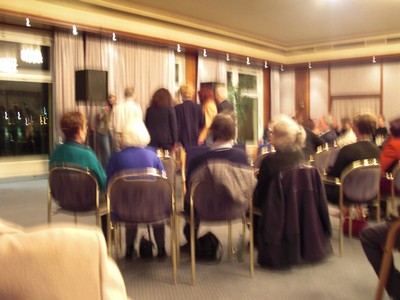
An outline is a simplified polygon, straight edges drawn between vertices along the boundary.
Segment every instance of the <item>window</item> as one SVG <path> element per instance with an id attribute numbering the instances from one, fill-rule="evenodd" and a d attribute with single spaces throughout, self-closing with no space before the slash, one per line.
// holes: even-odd
<path id="1" fill-rule="evenodd" d="M 51 94 L 50 41 L 47 37 L 39 37 L 35 35 L 27 35 L 11 30 L 5 34 L 0 42 L 0 157 L 35 155 L 49 155 L 49 106 Z"/>
<path id="2" fill-rule="evenodd" d="M 259 132 L 262 132 L 262 84 L 262 72 L 251 68 L 245 68 L 241 66 L 229 65 L 227 68 L 227 80 L 230 99 L 234 98 L 233 102 L 237 113 L 238 129 L 238 140 L 245 142 L 250 145 L 253 144 L 257 144 Z"/>

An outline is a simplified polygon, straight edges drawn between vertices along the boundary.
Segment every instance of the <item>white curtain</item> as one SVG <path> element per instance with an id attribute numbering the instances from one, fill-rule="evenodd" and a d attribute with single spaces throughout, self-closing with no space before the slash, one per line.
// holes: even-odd
<path id="1" fill-rule="evenodd" d="M 380 102 L 379 97 L 366 97 L 364 98 L 359 98 L 355 99 L 349 98 L 333 99 L 332 103 L 331 114 L 336 120 L 340 121 L 344 117 L 353 117 L 357 113 L 369 112 L 378 115 L 379 111 Z"/>
<path id="2" fill-rule="evenodd" d="M 205 57 L 199 54 L 198 59 L 198 68 L 197 85 L 197 89 L 200 90 L 200 84 L 204 82 L 216 82 L 220 83 L 227 84 L 227 73 L 226 60 L 222 58 L 209 56 Z"/>
<path id="3" fill-rule="evenodd" d="M 69 33 L 55 32 L 55 54 L 54 59 L 55 73 L 55 83 L 54 126 L 54 136 L 57 140 L 61 133 L 59 129 L 58 120 L 65 111 L 76 109 L 80 110 L 88 116 L 93 115 L 93 108 L 86 105 L 77 105 L 75 101 L 75 71 L 84 69 L 101 70 L 108 71 L 108 93 L 116 95 L 117 99 L 124 99 L 124 89 L 129 86 L 135 86 L 137 100 L 145 113 L 152 95 L 157 89 L 162 87 L 168 89 L 173 96 L 174 88 L 175 69 L 174 50 L 169 48 L 142 45 L 132 41 L 120 41 L 114 42 L 109 38 L 91 34 L 87 34 L 85 40 L 80 36 L 74 36 Z"/>

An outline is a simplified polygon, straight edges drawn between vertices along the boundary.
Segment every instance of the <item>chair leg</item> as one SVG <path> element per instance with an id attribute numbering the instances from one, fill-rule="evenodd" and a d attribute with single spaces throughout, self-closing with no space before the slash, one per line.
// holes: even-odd
<path id="1" fill-rule="evenodd" d="M 195 271 L 195 263 L 196 265 L 195 256 L 195 237 L 194 218 L 194 211 L 193 204 L 191 201 L 190 214 L 190 243 L 191 261 L 192 285 L 194 285 L 196 280 Z"/>
<path id="2" fill-rule="evenodd" d="M 107 243 L 108 255 L 110 256 L 112 255 L 111 250 L 111 244 L 113 243 L 111 237 L 111 230 L 113 229 L 112 226 L 111 221 L 110 214 L 108 211 L 107 216 Z M 114 233 L 114 238 L 115 236 L 115 231 Z"/>
<path id="3" fill-rule="evenodd" d="M 343 217 L 343 211 L 340 212 L 339 223 L 339 253 L 341 257 L 343 254 L 343 222 L 344 222 Z"/>
<path id="4" fill-rule="evenodd" d="M 228 249 L 227 247 L 228 255 L 228 260 L 231 261 L 232 261 L 232 255 L 233 250 L 232 243 L 232 223 L 230 219 L 228 222 Z"/>
<path id="5" fill-rule="evenodd" d="M 177 275 L 177 267 L 176 250 L 177 246 L 176 245 L 176 229 L 175 224 L 176 226 L 176 222 L 175 218 L 176 218 L 175 214 L 173 214 L 170 219 L 171 229 L 171 235 L 170 233 L 171 239 L 171 256 L 173 268 L 173 283 L 175 284 L 178 282 L 176 281 Z"/>
<path id="6" fill-rule="evenodd" d="M 249 219 L 250 217 L 249 226 L 249 235 L 250 245 L 249 254 L 250 272 L 250 276 L 253 277 L 254 275 L 254 235 L 253 216 L 253 210 L 252 203 L 250 203 L 250 212 Z"/>
<path id="7" fill-rule="evenodd" d="M 349 214 L 348 219 L 349 217 L 348 226 L 348 235 L 351 240 L 352 238 L 352 224 L 353 226 L 352 222 L 353 218 L 354 206 L 351 205 L 349 210 Z"/>
<path id="8" fill-rule="evenodd" d="M 48 209 L 47 220 L 48 224 L 51 224 L 51 196 L 49 191 L 48 200 Z"/>

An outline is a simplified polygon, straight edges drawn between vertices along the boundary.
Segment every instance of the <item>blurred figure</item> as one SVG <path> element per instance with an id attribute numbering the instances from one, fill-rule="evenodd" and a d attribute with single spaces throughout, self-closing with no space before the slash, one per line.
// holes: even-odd
<path id="1" fill-rule="evenodd" d="M 343 117 L 341 121 L 342 125 L 342 129 L 341 134 L 338 138 L 337 141 L 337 146 L 341 148 L 349 144 L 355 143 L 357 140 L 357 138 L 352 128 L 352 122 L 351 118 L 347 117 Z"/>
<path id="2" fill-rule="evenodd" d="M 236 131 L 235 123 L 231 115 L 222 113 L 216 116 L 210 128 L 213 139 L 213 143 L 210 150 L 203 154 L 194 158 L 189 162 L 187 174 L 188 182 L 189 184 L 192 173 L 194 175 L 195 170 L 208 161 L 213 160 L 222 160 L 241 165 L 248 165 L 247 157 L 245 152 L 243 149 L 233 148 L 233 141 L 235 137 Z M 187 244 L 183 246 L 183 251 L 186 251 L 190 249 L 189 243 L 190 239 L 190 226 L 187 222 L 184 228 L 184 235 L 188 242 Z M 190 205 L 189 203 L 190 199 L 190 192 L 188 191 L 185 196 L 184 209 L 186 214 L 189 215 Z M 197 221 L 195 228 L 195 233 L 197 238 L 197 233 L 199 222 Z M 230 174 L 226 174 L 226 176 L 230 176 Z"/>
<path id="3" fill-rule="evenodd" d="M 306 138 L 305 145 L 303 149 L 304 154 L 306 159 L 311 158 L 311 156 L 315 154 L 320 146 L 322 146 L 326 142 L 321 138 L 320 138 L 318 133 L 319 133 L 318 127 L 316 126 L 315 121 L 310 118 L 303 123 L 303 127 L 306 133 Z"/>
<path id="4" fill-rule="evenodd" d="M 177 143 L 178 137 L 177 122 L 176 115 L 171 94 L 166 88 L 160 88 L 154 93 L 149 106 L 146 112 L 145 120 L 145 124 L 149 132 L 151 140 L 150 141 L 149 146 L 156 148 L 161 148 L 164 150 L 172 151 Z"/>
<path id="5" fill-rule="evenodd" d="M 57 146 L 50 158 L 49 165 L 51 167 L 58 164 L 67 163 L 75 165 L 83 168 L 87 168 L 97 179 L 101 192 L 104 192 L 106 188 L 106 174 L 102 166 L 98 160 L 94 151 L 85 145 L 88 126 L 86 118 L 82 113 L 75 111 L 66 113 L 61 117 L 60 124 L 61 128 L 65 137 L 64 143 Z M 106 236 L 107 228 L 106 215 L 102 215 L 101 218 L 103 232 Z"/>
<path id="6" fill-rule="evenodd" d="M 140 106 L 136 103 L 134 99 L 135 91 L 135 87 L 127 87 L 124 94 L 125 96 L 124 102 L 117 101 L 113 108 L 110 123 L 113 134 L 114 151 L 117 152 L 121 150 L 121 137 L 123 128 L 129 123 L 134 120 L 143 120 L 142 110 Z"/>
<path id="7" fill-rule="evenodd" d="M 355 161 L 363 159 L 371 159 L 375 158 L 379 160 L 380 154 L 380 150 L 376 145 L 372 143 L 372 136 L 376 127 L 376 117 L 370 113 L 359 113 L 353 119 L 353 129 L 357 138 L 357 142 L 347 145 L 340 149 L 335 162 L 333 166 L 327 170 L 327 177 L 336 177 L 340 178 L 341 174 L 345 168 L 351 165 Z M 339 185 L 326 184 L 326 189 L 328 201 L 335 204 L 339 204 Z"/>
<path id="8" fill-rule="evenodd" d="M 215 98 L 217 103 L 217 107 L 218 113 L 224 112 L 225 113 L 229 113 L 229 114 L 234 112 L 234 108 L 232 104 L 227 100 L 228 96 L 228 94 L 227 90 L 225 86 L 217 86 L 215 93 L 216 91 Z"/>
<path id="9" fill-rule="evenodd" d="M 111 155 L 112 147 L 112 137 L 110 129 L 110 122 L 113 104 L 116 102 L 115 95 L 110 95 L 108 99 L 104 101 L 104 106 L 102 107 L 97 120 L 97 133 L 98 141 L 100 146 L 101 154 L 101 159 L 103 167 L 106 168 L 108 163 L 108 161 Z"/>
<path id="10" fill-rule="evenodd" d="M 202 129 L 199 136 L 198 144 L 201 145 L 205 144 L 208 137 L 209 129 L 214 119 L 218 112 L 216 104 L 214 100 L 214 95 L 211 89 L 206 88 L 202 88 L 198 93 L 199 99 L 202 106 L 203 112 L 205 116 L 205 125 Z M 212 138 L 211 138 L 207 141 L 212 144 Z"/>
<path id="11" fill-rule="evenodd" d="M 382 147 L 382 146 L 388 135 L 388 131 L 386 127 L 385 120 L 386 119 L 382 116 L 384 115 L 379 115 L 377 121 L 377 128 L 374 135 L 373 139 L 375 143 L 378 147 Z"/>
<path id="12" fill-rule="evenodd" d="M 331 116 L 324 116 L 319 119 L 319 122 L 318 126 L 320 131 L 320 138 L 324 140 L 329 146 L 329 147 L 333 147 L 336 140 L 337 140 L 337 136 L 336 132 L 334 128 L 333 119 Z"/>
<path id="13" fill-rule="evenodd" d="M 178 139 L 182 145 L 186 149 L 198 145 L 199 135 L 200 130 L 205 126 L 205 120 L 201 105 L 194 103 L 193 97 L 194 95 L 194 90 L 192 86 L 188 85 L 182 85 L 179 90 L 183 101 L 182 103 L 175 106 L 176 115 L 178 126 Z"/>
<path id="14" fill-rule="evenodd" d="M 156 168 L 162 172 L 165 171 L 164 166 L 154 151 L 144 147 L 150 142 L 150 136 L 143 121 L 136 119 L 126 125 L 122 132 L 122 145 L 123 149 L 120 152 L 116 153 L 110 158 L 107 170 L 107 180 L 110 181 L 114 175 L 121 171 L 131 169 Z M 126 227 L 126 249 L 125 258 L 128 260 L 138 256 L 137 252 L 134 246 L 138 230 L 137 225 L 127 224 Z M 158 257 L 163 259 L 166 255 L 165 246 L 165 233 L 164 224 L 158 224 L 156 225 L 152 225 L 158 251 Z"/>

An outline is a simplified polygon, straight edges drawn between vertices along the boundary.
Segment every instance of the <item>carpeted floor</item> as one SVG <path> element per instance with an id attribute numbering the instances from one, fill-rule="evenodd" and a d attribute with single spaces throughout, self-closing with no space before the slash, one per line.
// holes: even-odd
<path id="1" fill-rule="evenodd" d="M 274 271 L 255 267 L 255 274 L 253 278 L 249 277 L 248 260 L 248 253 L 244 253 L 244 262 L 240 262 L 236 259 L 229 263 L 225 255 L 219 264 L 198 263 L 196 267 L 197 281 L 195 286 L 191 285 L 190 261 L 188 255 L 182 254 L 178 272 L 178 282 L 176 286 L 172 282 L 172 266 L 170 260 L 160 261 L 156 259 L 149 261 L 137 259 L 127 263 L 123 258 L 123 252 L 116 261 L 124 278 L 129 296 L 134 299 L 290 299 L 338 299 L 342 300 L 367 299 L 373 299 L 377 283 L 377 278 L 364 254 L 358 239 L 345 239 L 344 257 L 338 257 L 338 245 L 337 220 L 331 220 L 335 230 L 331 241 L 336 254 L 319 264 L 298 266 L 286 271 Z M 8 181 L 0 181 L 0 218 L 19 224 L 25 227 L 47 223 L 47 178 L 42 178 Z M 201 227 L 200 235 L 210 229 L 215 233 L 226 248 L 226 226 L 205 226 Z M 54 222 L 72 222 L 72 217 L 65 215 L 58 215 L 54 217 Z M 94 217 L 81 217 L 78 222 L 94 225 Z M 236 241 L 239 237 L 241 230 L 241 224 L 235 224 L 233 230 Z M 182 235 L 181 243 L 185 242 Z M 389 299 L 386 294 L 384 299 Z"/>

